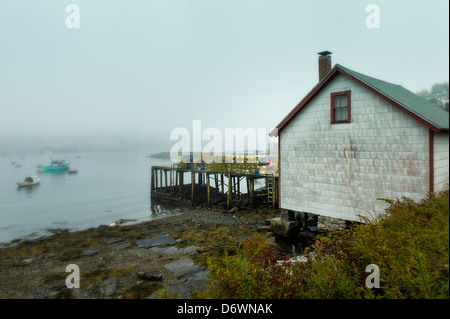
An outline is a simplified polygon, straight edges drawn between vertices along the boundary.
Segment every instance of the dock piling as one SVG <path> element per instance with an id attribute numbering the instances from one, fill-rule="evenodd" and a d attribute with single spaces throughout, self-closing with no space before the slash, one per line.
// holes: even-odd
<path id="1" fill-rule="evenodd" d="M 237 200 L 244 205 L 254 205 L 250 203 L 263 202 L 274 208 L 278 205 L 279 200 L 278 177 L 278 173 L 276 170 L 276 165 L 259 162 L 248 162 L 240 163 L 228 162 L 224 163 L 218 162 L 213 162 L 212 164 L 187 162 L 180 161 L 179 163 L 165 166 L 152 166 L 150 173 L 150 186 L 151 198 L 164 200 L 185 202 L 193 207 L 197 205 L 201 198 L 208 207 L 213 203 L 218 203 L 221 198 L 226 201 L 226 207 L 229 211 L 233 205 L 233 200 Z M 189 172 L 191 173 L 190 185 L 184 183 L 184 175 Z M 259 182 L 257 184 L 259 189 L 255 190 L 255 181 L 265 180 L 265 187 L 262 187 Z M 242 201 L 242 194 L 248 198 Z M 190 188 L 190 198 L 187 196 Z M 241 185 L 245 178 L 245 185 Z M 199 194 L 203 194 L 202 196 L 198 197 Z"/>
<path id="2" fill-rule="evenodd" d="M 195 173 L 193 170 L 191 173 L 191 206 L 193 206 L 194 200 L 195 184 Z"/>

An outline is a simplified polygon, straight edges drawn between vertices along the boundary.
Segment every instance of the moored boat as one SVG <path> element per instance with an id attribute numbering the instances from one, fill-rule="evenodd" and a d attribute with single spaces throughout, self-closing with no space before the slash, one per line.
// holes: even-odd
<path id="1" fill-rule="evenodd" d="M 19 187 L 21 187 L 32 186 L 40 183 L 40 178 L 36 176 L 27 176 L 24 181 L 20 182 L 17 183 Z"/>
<path id="2" fill-rule="evenodd" d="M 72 166 L 71 167 L 68 171 L 69 174 L 76 174 L 77 173 L 77 169 Z"/>
<path id="3" fill-rule="evenodd" d="M 49 166 L 44 166 L 39 164 L 37 167 L 37 170 L 41 172 L 56 171 L 64 171 L 69 169 L 69 162 L 66 160 L 51 160 L 51 165 Z"/>

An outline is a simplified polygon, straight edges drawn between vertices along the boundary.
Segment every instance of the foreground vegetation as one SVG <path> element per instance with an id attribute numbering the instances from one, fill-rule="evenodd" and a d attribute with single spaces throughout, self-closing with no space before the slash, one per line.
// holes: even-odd
<path id="1" fill-rule="evenodd" d="M 319 237 L 313 245 L 305 253 L 306 261 L 291 262 L 277 254 L 275 245 L 266 241 L 263 236 L 258 235 L 239 244 L 234 253 L 219 259 L 209 259 L 208 266 L 211 272 L 212 282 L 205 290 L 196 296 L 200 298 L 385 298 L 393 299 L 402 298 L 449 298 L 449 191 L 432 194 L 418 203 L 406 198 L 399 200 L 386 200 L 390 204 L 385 215 L 366 219 L 364 224 L 355 224 L 348 229 Z M 379 269 L 379 288 L 367 288 L 366 281 L 370 274 L 365 268 L 370 264 L 376 264 Z"/>

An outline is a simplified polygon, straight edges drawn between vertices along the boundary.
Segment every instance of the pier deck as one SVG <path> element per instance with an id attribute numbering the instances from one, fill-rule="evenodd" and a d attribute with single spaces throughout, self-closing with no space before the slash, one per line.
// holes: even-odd
<path id="1" fill-rule="evenodd" d="M 267 157 L 247 156 L 223 156 L 219 158 L 206 158 L 203 154 L 196 159 L 192 154 L 189 156 L 180 157 L 179 162 L 171 165 L 156 166 L 152 166 L 151 171 L 151 195 L 152 199 L 162 199 L 172 201 L 189 201 L 193 207 L 196 192 L 196 188 L 200 188 L 206 186 L 206 204 L 208 207 L 211 203 L 211 194 L 212 190 L 222 196 L 227 196 L 227 209 L 230 209 L 233 196 L 245 194 L 241 190 L 242 186 L 246 186 L 246 192 L 249 198 L 260 196 L 267 196 L 267 204 L 275 208 L 278 204 L 278 165 L 276 156 Z M 255 181 L 262 179 L 265 181 L 265 192 L 255 192 Z M 186 187 L 190 188 L 190 198 L 186 198 Z M 184 180 L 188 174 L 187 181 Z M 245 179 L 246 183 L 242 184 Z"/>

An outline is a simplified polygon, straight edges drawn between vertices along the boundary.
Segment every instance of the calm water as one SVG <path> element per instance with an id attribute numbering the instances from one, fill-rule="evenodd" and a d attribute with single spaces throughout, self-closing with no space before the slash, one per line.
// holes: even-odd
<path id="1" fill-rule="evenodd" d="M 151 205 L 150 196 L 150 169 L 152 165 L 168 164 L 171 162 L 147 158 L 148 153 L 138 152 L 109 152 L 107 153 L 89 153 L 58 155 L 54 155 L 54 159 L 67 159 L 78 170 L 78 174 L 58 173 L 36 173 L 36 164 L 48 165 L 50 160 L 48 155 L 19 157 L 0 157 L 0 242 L 8 242 L 14 239 L 27 237 L 32 238 L 48 234 L 49 229 L 65 228 L 75 230 L 107 224 L 123 219 L 134 219 L 141 221 L 169 214 L 178 213 L 179 209 L 175 208 L 169 209 Z M 27 175 L 35 175 L 41 178 L 41 184 L 28 188 L 18 188 L 16 183 L 23 180 Z M 22 167 L 16 167 L 10 163 L 14 161 Z"/>

